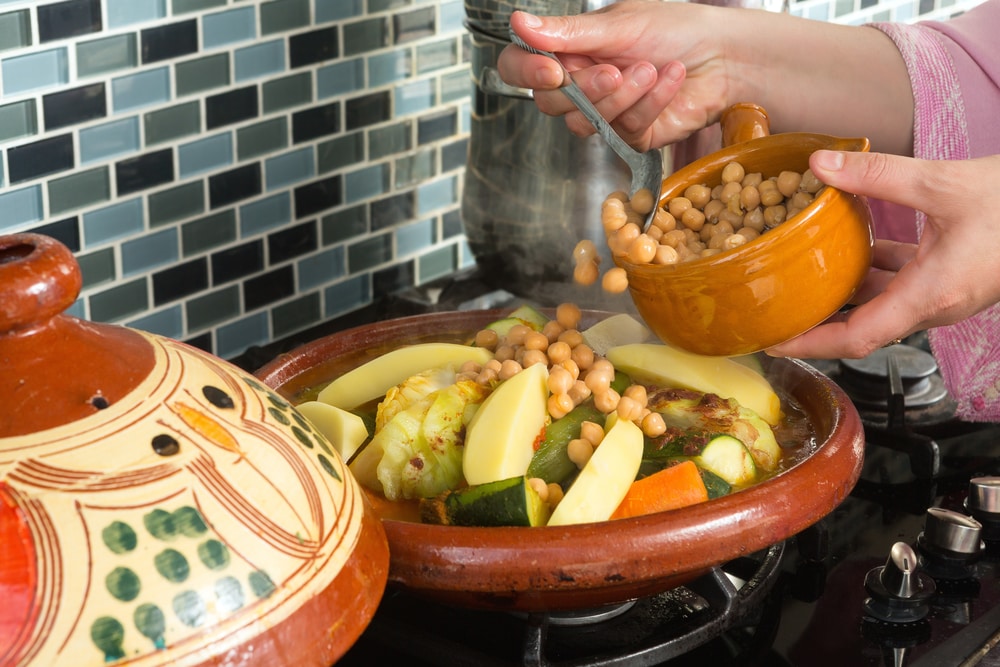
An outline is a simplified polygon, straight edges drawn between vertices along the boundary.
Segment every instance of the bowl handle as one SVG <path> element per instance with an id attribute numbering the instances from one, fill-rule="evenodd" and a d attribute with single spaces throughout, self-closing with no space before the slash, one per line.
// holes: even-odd
<path id="1" fill-rule="evenodd" d="M 723 112 L 720 121 L 722 129 L 722 146 L 726 147 L 753 139 L 770 135 L 767 111 L 757 104 L 749 103 L 738 103 L 730 107 Z"/>

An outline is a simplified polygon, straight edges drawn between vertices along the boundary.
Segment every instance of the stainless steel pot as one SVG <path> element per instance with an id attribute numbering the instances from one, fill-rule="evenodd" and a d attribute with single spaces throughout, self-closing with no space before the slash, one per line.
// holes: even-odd
<path id="1" fill-rule="evenodd" d="M 630 300 L 604 294 L 598 285 L 583 289 L 572 281 L 572 250 L 579 239 L 592 239 L 604 255 L 602 267 L 612 267 L 600 221 L 600 204 L 610 192 L 627 188 L 631 178 L 625 165 L 598 135 L 582 139 L 569 132 L 562 118 L 549 117 L 537 109 L 528 90 L 514 88 L 501 81 L 496 68 L 499 53 L 510 41 L 477 28 L 470 19 L 472 76 L 475 87 L 475 107 L 472 114 L 469 154 L 462 200 L 462 213 L 467 239 L 485 278 L 510 291 L 549 306 L 571 300 L 585 307 L 623 309 L 631 307 Z M 546 2 L 547 13 L 568 12 L 567 4 L 581 12 L 585 3 Z"/>

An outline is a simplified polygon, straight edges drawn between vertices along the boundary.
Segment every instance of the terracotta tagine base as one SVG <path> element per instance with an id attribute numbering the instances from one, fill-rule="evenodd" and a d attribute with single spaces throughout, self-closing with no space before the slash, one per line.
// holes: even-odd
<path id="1" fill-rule="evenodd" d="M 0 238 L 0 503 L 0 664 L 80 667 L 113 664 L 170 665 L 331 665 L 351 646 L 369 622 L 381 598 L 388 570 L 388 546 L 380 521 L 330 444 L 284 399 L 238 368 L 182 343 L 119 326 L 90 323 L 62 314 L 75 300 L 82 285 L 79 270 L 69 250 L 49 237 L 21 233 Z"/>

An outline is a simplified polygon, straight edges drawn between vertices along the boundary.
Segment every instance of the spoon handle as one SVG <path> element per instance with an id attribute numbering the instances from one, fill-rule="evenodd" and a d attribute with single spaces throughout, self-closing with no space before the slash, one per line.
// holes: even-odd
<path id="1" fill-rule="evenodd" d="M 603 138 L 618 155 L 630 165 L 634 165 L 641 161 L 640 154 L 625 142 L 615 131 L 570 76 L 569 72 L 563 68 L 564 73 L 562 91 L 577 107 Z M 554 53 L 534 48 L 526 43 L 511 29 L 510 34 L 512 43 L 526 51 L 534 54 L 548 57 L 561 65 L 561 62 Z"/>

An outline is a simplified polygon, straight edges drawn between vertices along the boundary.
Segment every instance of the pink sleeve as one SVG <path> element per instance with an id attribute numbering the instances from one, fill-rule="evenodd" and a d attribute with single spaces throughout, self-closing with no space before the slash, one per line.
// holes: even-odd
<path id="1" fill-rule="evenodd" d="M 929 22 L 910 25 L 882 23 L 873 25 L 893 40 L 907 64 L 914 93 L 914 156 L 923 159 L 968 159 L 1000 153 L 1000 122 L 996 119 L 1000 105 L 1000 49 L 996 49 L 996 36 L 1000 31 L 1000 0 L 988 0 L 983 4 L 948 22 Z M 929 333 L 930 342 L 949 390 L 957 400 L 959 417 L 972 421 L 1000 421 L 1000 303 L 956 325 L 933 329 Z M 923 225 L 924 216 L 918 212 L 916 219 L 918 234 Z"/>

